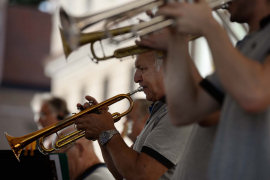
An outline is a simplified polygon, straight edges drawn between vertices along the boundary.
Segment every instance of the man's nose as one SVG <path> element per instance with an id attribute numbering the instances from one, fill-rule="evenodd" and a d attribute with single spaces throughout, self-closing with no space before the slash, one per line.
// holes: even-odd
<path id="1" fill-rule="evenodd" d="M 141 73 L 140 74 L 138 70 L 136 70 L 134 76 L 134 82 L 137 83 L 138 83 L 142 80 Z"/>

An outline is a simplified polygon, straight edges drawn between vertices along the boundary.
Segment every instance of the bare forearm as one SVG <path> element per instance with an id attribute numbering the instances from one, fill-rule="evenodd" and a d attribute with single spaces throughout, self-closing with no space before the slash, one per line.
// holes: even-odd
<path id="1" fill-rule="evenodd" d="M 193 108 L 196 100 L 197 94 L 197 86 L 193 74 L 192 63 L 189 56 L 188 51 L 188 44 L 184 42 L 186 40 L 177 34 L 173 36 L 174 40 L 170 44 L 168 52 L 168 59 L 166 64 L 165 79 L 166 95 L 168 103 L 169 113 L 170 113 L 172 122 L 177 125 L 193 123 L 193 119 L 189 116 L 192 114 Z M 184 118 L 185 115 L 190 117 L 188 118 Z"/>
<path id="2" fill-rule="evenodd" d="M 245 108 L 247 104 L 256 104 L 256 99 L 263 94 L 265 94 L 265 89 L 267 89 L 267 80 L 265 80 L 263 65 L 259 63 L 249 59 L 242 55 L 232 44 L 224 29 L 215 22 L 212 22 L 210 26 L 207 28 L 211 29 L 207 31 L 205 35 L 211 50 L 213 57 L 217 73 L 226 91 L 237 100 L 239 104 Z"/>
<path id="3" fill-rule="evenodd" d="M 139 153 L 127 146 L 123 140 L 120 135 L 115 135 L 105 146 L 106 149 L 109 154 L 115 166 L 115 167 L 121 175 L 123 177 L 126 179 L 131 180 L 153 180 L 157 179 L 163 175 L 168 169 L 163 165 L 153 158 L 144 153 Z"/>
<path id="4" fill-rule="evenodd" d="M 114 164 L 110 155 L 107 151 L 106 148 L 104 148 L 101 144 L 100 146 L 103 158 L 108 168 L 115 178 L 115 179 L 119 180 L 123 179 L 122 175 L 120 174 Z"/>
<path id="5" fill-rule="evenodd" d="M 106 145 L 104 148 L 109 154 L 113 164 L 114 164 L 119 174 L 121 174 L 121 176 L 126 178 L 131 177 L 135 177 L 137 168 L 136 167 L 136 162 L 138 157 L 138 153 L 126 145 L 120 135 L 115 135 Z"/>

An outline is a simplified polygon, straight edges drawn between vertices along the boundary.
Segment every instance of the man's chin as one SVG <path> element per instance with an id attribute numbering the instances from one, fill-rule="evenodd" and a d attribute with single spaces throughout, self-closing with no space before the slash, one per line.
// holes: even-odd
<path id="1" fill-rule="evenodd" d="M 149 101 L 153 102 L 157 101 L 157 99 L 151 96 L 147 96 L 146 94 L 146 99 Z"/>
<path id="2" fill-rule="evenodd" d="M 145 93 L 147 101 L 148 100 L 149 101 L 153 101 L 153 98 Z"/>

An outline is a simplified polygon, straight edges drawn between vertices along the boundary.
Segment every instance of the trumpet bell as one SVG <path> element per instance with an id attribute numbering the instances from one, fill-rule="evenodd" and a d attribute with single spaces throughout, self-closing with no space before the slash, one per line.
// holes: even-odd
<path id="1" fill-rule="evenodd" d="M 64 54 L 67 59 L 70 54 L 70 53 L 79 47 L 88 44 L 90 44 L 90 49 L 94 59 L 98 61 L 105 60 L 115 57 L 120 59 L 121 54 L 118 53 L 107 56 L 104 55 L 103 57 L 98 56 L 95 51 L 94 46 L 94 45 L 97 41 L 101 42 L 103 40 L 111 38 L 109 37 L 114 37 L 122 35 L 130 32 L 132 27 L 133 26 L 127 26 L 118 28 L 107 31 L 98 31 L 86 33 L 81 33 L 77 36 L 75 36 L 69 37 L 69 35 L 65 33 L 64 29 L 60 28 L 60 32 Z"/>
<path id="2" fill-rule="evenodd" d="M 65 35 L 63 29 L 61 28 L 58 30 L 60 31 L 60 35 L 62 43 L 64 54 L 66 58 L 70 55 L 70 54 L 75 48 L 76 47 L 78 46 L 78 43 L 76 42 L 75 43 L 70 40 L 68 36 Z M 78 40 L 74 40 L 76 41 Z"/>
<path id="3" fill-rule="evenodd" d="M 20 160 L 19 158 L 21 153 L 23 149 L 22 147 L 24 145 L 19 142 L 22 142 L 23 138 L 18 138 L 11 136 L 7 133 L 5 131 L 5 136 L 11 148 L 11 149 L 13 152 L 18 161 Z"/>

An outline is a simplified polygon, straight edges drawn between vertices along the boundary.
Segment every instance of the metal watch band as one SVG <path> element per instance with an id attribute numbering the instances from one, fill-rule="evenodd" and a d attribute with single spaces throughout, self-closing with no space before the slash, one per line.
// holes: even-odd
<path id="1" fill-rule="evenodd" d="M 116 129 L 111 129 L 113 130 L 107 130 L 102 132 L 99 136 L 100 144 L 103 145 L 107 144 L 110 139 L 116 134 L 120 134 L 119 133 Z"/>

